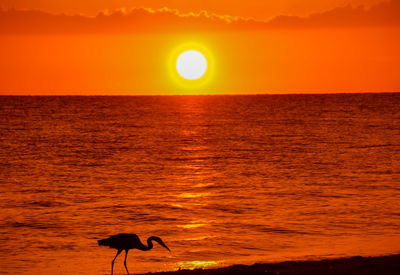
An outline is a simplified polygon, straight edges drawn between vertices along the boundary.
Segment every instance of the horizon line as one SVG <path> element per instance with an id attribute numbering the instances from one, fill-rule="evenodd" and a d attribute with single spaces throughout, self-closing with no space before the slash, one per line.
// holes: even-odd
<path id="1" fill-rule="evenodd" d="M 400 94 L 400 91 L 393 91 L 391 92 L 333 92 L 311 93 L 313 92 L 307 93 L 259 93 L 247 94 L 243 93 L 235 94 L 206 94 L 208 93 L 200 94 L 53 94 L 55 95 L 47 94 L 0 94 L 0 97 L 156 97 L 161 96 L 165 97 L 180 96 L 259 96 L 290 95 L 340 95 L 373 94 Z"/>

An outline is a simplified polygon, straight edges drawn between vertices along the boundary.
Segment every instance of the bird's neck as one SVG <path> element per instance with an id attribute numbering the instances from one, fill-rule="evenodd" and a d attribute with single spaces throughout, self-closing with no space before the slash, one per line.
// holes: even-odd
<path id="1" fill-rule="evenodd" d="M 147 241 L 147 246 L 142 243 L 141 242 L 139 246 L 141 246 L 138 249 L 145 251 L 151 250 L 153 247 L 152 239 L 150 238 L 148 238 Z"/>
<path id="2" fill-rule="evenodd" d="M 151 237 L 147 239 L 147 246 L 146 250 L 149 250 L 153 248 L 153 245 Z"/>

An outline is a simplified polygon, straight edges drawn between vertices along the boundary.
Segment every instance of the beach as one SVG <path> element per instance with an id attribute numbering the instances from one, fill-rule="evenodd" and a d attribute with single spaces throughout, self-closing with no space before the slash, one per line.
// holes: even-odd
<path id="1" fill-rule="evenodd" d="M 207 275 L 216 274 L 220 275 L 229 274 L 264 274 L 295 275 L 346 274 L 374 275 L 377 274 L 383 275 L 398 274 L 400 270 L 400 254 L 395 255 L 372 257 L 355 257 L 334 259 L 330 259 L 314 261 L 289 261 L 278 263 L 259 264 L 249 265 L 236 265 L 228 267 L 213 269 L 180 270 L 175 272 L 145 273 L 155 275 L 157 274 L 168 275 L 176 274 L 181 275 Z"/>

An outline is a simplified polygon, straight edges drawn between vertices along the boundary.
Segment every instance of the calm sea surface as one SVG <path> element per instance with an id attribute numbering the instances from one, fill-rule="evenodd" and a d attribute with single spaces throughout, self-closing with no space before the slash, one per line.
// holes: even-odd
<path id="1" fill-rule="evenodd" d="M 400 94 L 361 94 L 355 95 L 219 96 L 113 97 L 0 97 L 0 274 L 109 274 L 111 261 L 117 251 L 104 247 L 98 247 L 96 240 L 122 232 L 138 234 L 144 243 L 150 235 L 160 236 L 171 249 L 172 254 L 159 246 L 148 252 L 131 250 L 128 257 L 128 267 L 132 273 L 200 267 L 215 267 L 233 264 L 358 255 L 380 255 L 400 252 Z M 115 274 L 124 274 L 123 254 L 116 261 Z"/>

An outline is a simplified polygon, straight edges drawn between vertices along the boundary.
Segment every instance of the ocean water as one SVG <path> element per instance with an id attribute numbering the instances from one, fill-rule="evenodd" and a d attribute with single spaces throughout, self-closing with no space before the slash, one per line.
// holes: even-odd
<path id="1" fill-rule="evenodd" d="M 97 246 L 97 240 L 122 232 L 138 234 L 144 243 L 149 236 L 160 236 L 171 249 L 172 253 L 157 245 L 148 252 L 130 250 L 127 265 L 132 273 L 173 270 L 181 268 L 212 267 L 260 262 L 399 253 L 400 247 L 400 94 L 340 94 L 334 95 L 190 96 L 108 97 L 0 97 L 0 274 L 109 274 L 115 250 Z M 123 254 L 115 261 L 115 274 L 124 274 Z"/>

